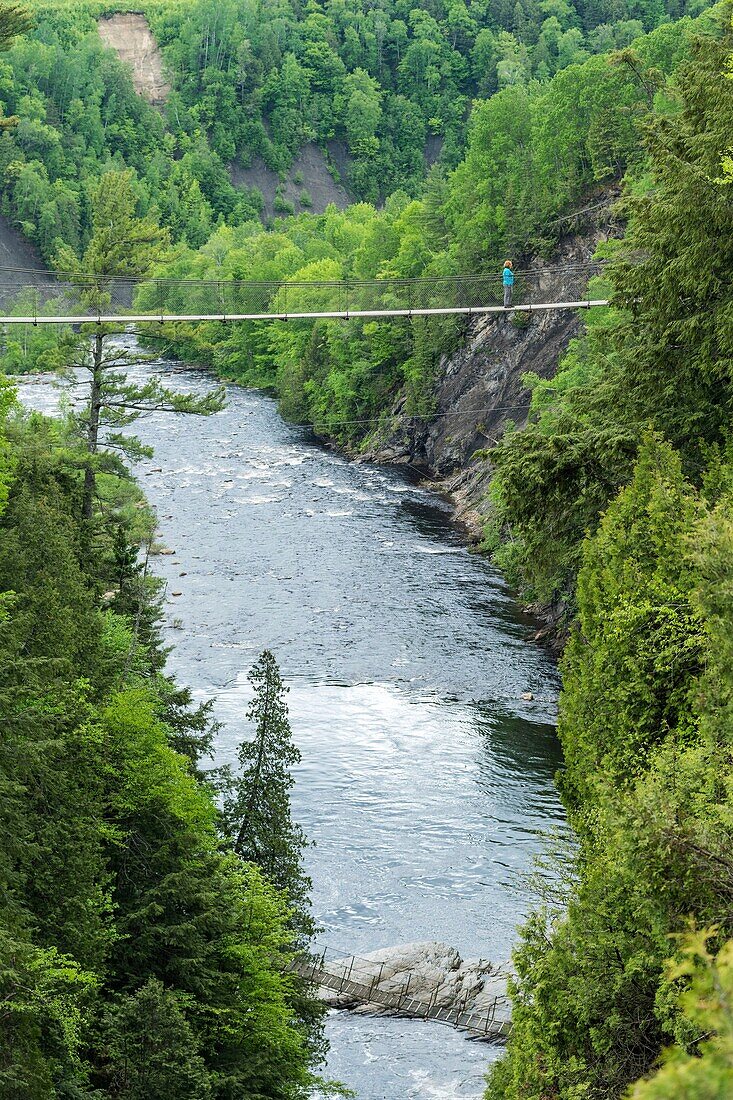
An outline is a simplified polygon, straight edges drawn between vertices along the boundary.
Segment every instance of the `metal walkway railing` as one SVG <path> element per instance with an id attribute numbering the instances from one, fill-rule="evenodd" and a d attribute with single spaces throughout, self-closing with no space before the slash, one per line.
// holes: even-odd
<path id="1" fill-rule="evenodd" d="M 484 1041 L 503 1041 L 511 1030 L 508 998 L 494 995 L 486 1008 L 477 1009 L 468 1005 L 475 999 L 475 992 L 467 991 L 459 1002 L 449 1006 L 439 1004 L 446 987 L 440 983 L 426 994 L 423 990 L 419 996 L 410 993 L 411 973 L 405 979 L 383 978 L 384 964 L 367 981 L 360 977 L 360 972 L 367 968 L 373 971 L 376 962 L 354 956 L 338 956 L 330 949 L 324 949 L 321 955 L 294 960 L 289 969 L 315 986 L 326 988 L 345 997 L 356 1005 L 373 1005 L 387 1010 L 390 1014 L 447 1024 L 467 1033 L 468 1037 Z M 493 975 L 497 979 L 501 975 L 497 969 Z"/>
<path id="2" fill-rule="evenodd" d="M 472 275 L 406 279 L 345 280 L 338 282 L 260 282 L 241 280 L 122 279 L 75 273 L 65 275 L 17 269 L 0 269 L 0 324 L 39 324 L 216 322 L 375 318 L 504 313 L 501 275 Z M 607 304 L 606 300 L 584 297 L 589 277 L 602 269 L 600 263 L 586 263 L 555 268 L 538 268 L 517 272 L 511 312 L 583 309 Z M 563 300 L 555 300 L 547 291 L 558 283 L 558 275 L 562 276 Z"/>

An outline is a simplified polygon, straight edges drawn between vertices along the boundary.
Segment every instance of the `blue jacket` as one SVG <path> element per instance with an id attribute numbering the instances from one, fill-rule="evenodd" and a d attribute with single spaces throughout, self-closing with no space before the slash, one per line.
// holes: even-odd
<path id="1" fill-rule="evenodd" d="M 503 270 L 503 286 L 512 286 L 514 283 L 514 274 L 511 268 L 505 267 Z"/>

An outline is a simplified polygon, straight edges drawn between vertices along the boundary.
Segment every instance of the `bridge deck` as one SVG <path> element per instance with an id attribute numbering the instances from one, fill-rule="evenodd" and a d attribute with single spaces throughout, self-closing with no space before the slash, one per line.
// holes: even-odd
<path id="1" fill-rule="evenodd" d="M 495 272 L 452 276 L 388 277 L 362 280 L 265 282 L 230 279 L 121 278 L 89 273 L 34 272 L 0 267 L 0 324 L 125 324 L 222 322 L 331 319 L 335 320 L 430 317 L 586 309 L 607 304 L 605 299 L 591 298 L 587 280 L 603 271 L 603 262 L 590 261 L 553 268 L 543 267 L 517 271 L 512 303 L 505 309 L 501 276 Z"/>
<path id="2" fill-rule="evenodd" d="M 447 1024 L 467 1033 L 468 1037 L 476 1040 L 497 1042 L 506 1039 L 511 1029 L 511 1020 L 501 1013 L 503 999 L 495 998 L 487 1011 L 467 1010 L 468 995 L 462 1006 L 446 1007 L 438 1005 L 438 988 L 427 1001 L 409 995 L 409 980 L 400 990 L 385 989 L 375 977 L 368 985 L 354 980 L 350 975 L 351 971 L 344 966 L 339 973 L 327 969 L 318 958 L 312 962 L 295 960 L 291 966 L 291 970 L 313 984 L 353 998 L 360 1005 L 373 1005 L 382 1007 L 392 1014 Z"/>
<path id="3" fill-rule="evenodd" d="M 210 322 L 227 323 L 250 321 L 291 321 L 295 320 L 379 318 L 429 316 L 498 314 L 505 313 L 529 313 L 553 310 L 576 310 L 609 305 L 607 300 L 598 299 L 568 302 L 518 304 L 508 307 L 488 305 L 393 309 L 322 311 L 283 313 L 275 312 L 230 314 L 226 313 L 186 314 L 165 313 L 159 314 L 101 314 L 52 315 L 0 316 L 0 325 L 55 325 L 62 324 L 75 325 L 89 323 L 103 324 L 184 323 Z"/>

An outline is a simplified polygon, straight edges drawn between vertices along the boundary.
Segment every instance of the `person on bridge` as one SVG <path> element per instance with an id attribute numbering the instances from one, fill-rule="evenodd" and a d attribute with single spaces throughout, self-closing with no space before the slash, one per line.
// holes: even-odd
<path id="1" fill-rule="evenodd" d="M 512 293 L 514 281 L 513 264 L 511 260 L 506 260 L 504 266 L 502 280 L 503 278 L 503 290 L 504 294 L 503 301 L 504 308 L 510 307 L 512 298 Z"/>

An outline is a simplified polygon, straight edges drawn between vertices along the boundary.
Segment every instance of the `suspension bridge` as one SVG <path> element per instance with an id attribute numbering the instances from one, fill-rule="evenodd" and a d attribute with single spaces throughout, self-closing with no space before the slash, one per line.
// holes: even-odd
<path id="1" fill-rule="evenodd" d="M 505 1040 L 511 1029 L 509 1002 L 504 992 L 483 994 L 477 998 L 476 989 L 448 997 L 445 983 L 439 983 L 430 988 L 411 989 L 412 973 L 385 971 L 385 964 L 354 956 L 339 955 L 331 949 L 324 947 L 320 954 L 298 957 L 291 962 L 289 969 L 313 986 L 328 990 L 337 995 L 343 1007 L 368 1006 L 374 1010 L 404 1017 L 432 1021 L 451 1026 L 465 1033 L 468 1038 L 482 1041 L 497 1042 Z M 490 967 L 485 980 L 490 987 L 505 986 L 506 976 L 496 968 Z"/>
<path id="2" fill-rule="evenodd" d="M 332 281 L 257 281 L 237 279 L 205 280 L 161 278 L 129 279 L 82 273 L 61 274 L 25 269 L 0 269 L 0 326 L 35 325 L 218 323 L 281 321 L 341 320 L 505 314 L 588 309 L 609 304 L 606 299 L 587 298 L 588 278 L 601 272 L 602 263 L 587 262 L 556 267 L 540 267 L 517 271 L 512 304 L 504 307 L 501 275 L 474 275 Z M 560 284 L 564 291 L 561 300 L 548 291 Z"/>

